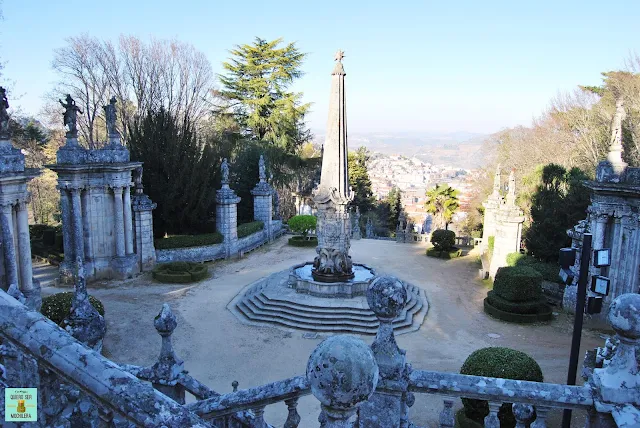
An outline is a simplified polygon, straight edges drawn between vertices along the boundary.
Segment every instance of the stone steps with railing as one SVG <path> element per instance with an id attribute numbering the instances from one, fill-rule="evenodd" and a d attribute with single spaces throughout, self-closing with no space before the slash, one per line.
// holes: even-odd
<path id="1" fill-rule="evenodd" d="M 625 294 L 615 299 L 609 309 L 609 320 L 618 338 L 585 359 L 585 384 L 580 386 L 502 379 L 413 369 L 395 340 L 393 322 L 408 301 L 407 287 L 393 277 L 378 277 L 369 287 L 366 300 L 379 321 L 378 333 L 371 347 L 351 335 L 333 335 L 318 345 L 308 360 L 306 374 L 238 391 L 236 381 L 233 392 L 219 394 L 189 375 L 172 348 L 171 337 L 177 323 L 168 305 L 164 305 L 154 324 L 163 341 L 157 363 L 147 367 L 115 364 L 70 336 L 67 332 L 7 294 L 0 290 L 1 384 L 10 387 L 38 387 L 38 421 L 30 426 L 49 427 L 67 426 L 70 422 L 79 426 L 271 428 L 264 419 L 265 407 L 283 402 L 282 411 L 287 413 L 285 428 L 296 428 L 302 422 L 296 406 L 300 397 L 312 394 L 321 402 L 320 426 L 324 428 L 399 428 L 416 427 L 410 421 L 410 409 L 417 393 L 444 396 L 444 405 L 439 416 L 439 427 L 454 427 L 453 397 L 488 400 L 489 413 L 483 421 L 486 428 L 499 428 L 498 411 L 503 403 L 513 403 L 513 411 L 518 427 L 545 428 L 548 412 L 553 408 L 587 411 L 587 427 L 640 427 L 640 375 L 637 352 L 640 347 L 640 294 Z M 185 404 L 187 391 L 195 397 L 196 402 Z M 304 426 L 319 426 L 313 421 L 305 421 Z"/>

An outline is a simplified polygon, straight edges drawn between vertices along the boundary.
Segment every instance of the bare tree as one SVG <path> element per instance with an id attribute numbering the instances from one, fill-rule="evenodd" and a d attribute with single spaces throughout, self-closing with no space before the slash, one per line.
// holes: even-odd
<path id="1" fill-rule="evenodd" d="M 104 61 L 102 57 L 103 51 L 101 42 L 87 34 L 66 39 L 68 46 L 54 50 L 53 69 L 59 73 L 61 78 L 55 91 L 61 95 L 66 93 L 70 94 L 83 109 L 83 114 L 78 117 L 78 127 L 81 138 L 89 147 L 94 148 L 99 144 L 100 137 L 104 135 L 104 131 L 98 128 L 98 122 L 103 106 L 107 103 L 109 82 L 103 66 Z"/>

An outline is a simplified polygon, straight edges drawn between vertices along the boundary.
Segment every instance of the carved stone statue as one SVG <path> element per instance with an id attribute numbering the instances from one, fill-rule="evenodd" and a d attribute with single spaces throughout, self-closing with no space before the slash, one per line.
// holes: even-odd
<path id="1" fill-rule="evenodd" d="M 227 160 L 227 158 L 224 158 L 221 165 L 222 179 L 222 184 L 224 185 L 228 185 L 229 183 L 229 168 Z"/>
<path id="2" fill-rule="evenodd" d="M 77 113 L 84 114 L 77 105 L 69 93 L 66 98 L 66 104 L 59 100 L 60 104 L 65 108 L 64 117 L 64 124 L 67 128 L 67 132 L 66 134 L 67 138 L 77 138 Z"/>
<path id="3" fill-rule="evenodd" d="M 263 155 L 260 155 L 259 164 L 259 177 L 260 181 L 262 181 L 266 180 L 266 172 L 265 163 Z"/>
<path id="4" fill-rule="evenodd" d="M 120 136 L 116 128 L 116 122 L 117 118 L 116 113 L 116 109 L 115 105 L 117 101 L 114 95 L 110 100 L 109 104 L 103 107 L 105 114 L 105 121 L 106 123 L 108 136 Z"/>
<path id="5" fill-rule="evenodd" d="M 0 87 L 0 139 L 7 139 L 10 137 L 9 128 L 9 116 L 7 110 L 9 108 L 9 104 L 7 99 L 6 92 L 5 88 Z"/>

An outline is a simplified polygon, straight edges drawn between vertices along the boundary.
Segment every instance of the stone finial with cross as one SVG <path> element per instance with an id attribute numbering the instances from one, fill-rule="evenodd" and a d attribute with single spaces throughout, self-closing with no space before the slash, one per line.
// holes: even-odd
<path id="1" fill-rule="evenodd" d="M 337 51 L 334 58 L 335 58 L 336 61 L 341 62 L 345 55 L 344 56 L 344 51 L 342 51 L 341 49 Z"/>

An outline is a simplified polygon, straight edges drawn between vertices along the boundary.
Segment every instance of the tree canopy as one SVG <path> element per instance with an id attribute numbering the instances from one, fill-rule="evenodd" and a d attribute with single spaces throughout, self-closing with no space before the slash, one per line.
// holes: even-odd
<path id="1" fill-rule="evenodd" d="M 359 207 L 360 213 L 366 213 L 373 209 L 374 203 L 372 184 L 368 172 L 368 163 L 370 159 L 370 152 L 364 147 L 360 147 L 354 152 L 349 152 L 348 155 L 349 182 L 355 194 L 352 205 Z"/>
<path id="2" fill-rule="evenodd" d="M 238 124 L 243 135 L 252 139 L 263 140 L 292 152 L 310 139 L 310 134 L 303 120 L 311 105 L 301 103 L 302 93 L 287 91 L 293 82 L 302 75 L 301 66 L 307 54 L 301 52 L 293 42 L 281 47 L 282 39 L 267 41 L 257 37 L 252 44 L 238 45 L 230 52 L 232 56 L 229 61 L 222 64 L 227 74 L 218 76 L 223 88 L 215 94 L 220 97 L 220 102 L 215 111 L 217 116 L 231 116 Z"/>

